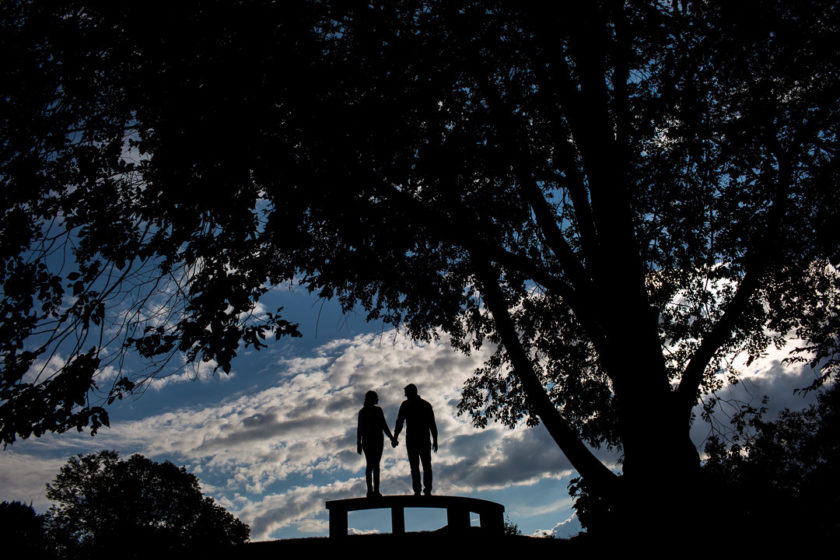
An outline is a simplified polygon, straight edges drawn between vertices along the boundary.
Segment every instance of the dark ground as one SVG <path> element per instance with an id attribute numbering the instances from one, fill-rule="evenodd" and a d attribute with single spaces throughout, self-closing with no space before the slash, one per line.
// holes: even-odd
<path id="1" fill-rule="evenodd" d="M 354 558 L 358 554 L 379 554 L 384 555 L 403 554 L 408 550 L 414 555 L 426 556 L 434 560 L 441 560 L 449 558 L 474 558 L 476 554 L 515 558 L 520 555 L 533 558 L 543 555 L 569 554 L 581 551 L 586 544 L 578 539 L 569 540 L 518 536 L 487 537 L 480 534 L 455 536 L 438 533 L 421 532 L 402 535 L 383 534 L 369 535 L 353 535 L 341 540 L 332 540 L 326 537 L 320 538 L 294 539 L 249 543 L 239 550 L 236 559 L 253 560 L 288 558 L 320 558 L 325 555 L 334 558 Z"/>
<path id="2" fill-rule="evenodd" d="M 391 534 L 353 535 L 341 540 L 332 540 L 326 537 L 269 541 L 248 543 L 231 554 L 227 551 L 223 556 L 224 560 L 278 560 L 288 558 L 307 560 L 323 559 L 348 560 L 357 558 L 420 557 L 429 560 L 472 560 L 502 558 L 513 560 L 566 559 L 570 560 L 617 556 L 625 556 L 629 553 L 643 553 L 643 557 L 704 558 L 712 551 L 720 558 L 772 557 L 786 554 L 795 545 L 798 550 L 816 550 L 813 543 L 785 534 L 767 538 L 736 531 L 730 534 L 720 533 L 710 535 L 709 539 L 670 539 L 663 534 L 618 538 L 603 535 L 599 538 L 584 534 L 572 539 L 561 539 L 514 536 L 489 537 L 478 532 L 466 535 L 449 535 L 442 532 L 409 533 L 399 536 Z"/>

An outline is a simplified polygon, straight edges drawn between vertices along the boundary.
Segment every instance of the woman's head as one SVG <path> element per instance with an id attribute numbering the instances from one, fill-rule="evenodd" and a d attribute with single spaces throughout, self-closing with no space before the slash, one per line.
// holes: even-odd
<path id="1" fill-rule="evenodd" d="M 371 390 L 366 393 L 364 403 L 365 406 L 372 406 L 378 404 L 378 396 L 376 392 Z"/>

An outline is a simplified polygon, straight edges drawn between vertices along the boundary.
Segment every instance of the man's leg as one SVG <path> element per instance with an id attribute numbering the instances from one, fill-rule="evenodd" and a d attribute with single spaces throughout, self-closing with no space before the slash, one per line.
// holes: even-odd
<path id="1" fill-rule="evenodd" d="M 407 447 L 408 457 L 410 465 L 412 483 L 412 487 L 415 495 L 419 495 L 421 492 L 421 483 L 419 467 L 420 459 L 418 451 L 413 448 Z"/>
<path id="2" fill-rule="evenodd" d="M 423 476 L 424 492 L 426 495 L 430 495 L 432 491 L 432 477 L 433 479 L 431 463 L 431 448 L 425 445 L 420 452 L 419 455 L 423 468 Z"/>

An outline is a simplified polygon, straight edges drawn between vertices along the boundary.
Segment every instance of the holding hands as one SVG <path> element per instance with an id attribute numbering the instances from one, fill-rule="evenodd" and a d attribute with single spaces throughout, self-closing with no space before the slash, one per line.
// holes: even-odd
<path id="1" fill-rule="evenodd" d="M 392 436 L 391 441 L 392 448 L 396 448 L 398 446 L 399 442 L 397 438 Z"/>

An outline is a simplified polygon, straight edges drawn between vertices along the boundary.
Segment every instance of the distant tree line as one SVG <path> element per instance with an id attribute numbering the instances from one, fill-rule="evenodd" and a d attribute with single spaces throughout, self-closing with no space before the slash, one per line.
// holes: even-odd
<path id="1" fill-rule="evenodd" d="M 102 451 L 98 453 L 71 457 L 46 489 L 47 495 L 54 503 L 44 515 L 37 514 L 30 504 L 3 501 L 0 505 L 0 542 L 4 549 L 18 552 L 21 558 L 93 559 L 98 558 L 148 558 L 152 555 L 177 552 L 219 553 L 244 543 L 249 539 L 250 528 L 209 498 L 202 495 L 197 477 L 169 462 L 157 463 L 137 454 L 123 461 L 115 451 Z"/>

